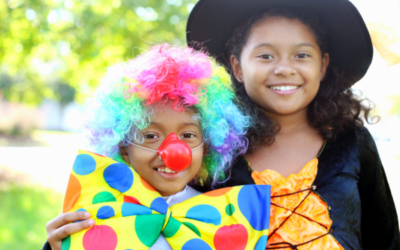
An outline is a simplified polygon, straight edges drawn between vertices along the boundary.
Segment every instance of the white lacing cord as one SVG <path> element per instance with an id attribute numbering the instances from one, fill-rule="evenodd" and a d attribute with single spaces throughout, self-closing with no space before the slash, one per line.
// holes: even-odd
<path id="1" fill-rule="evenodd" d="M 192 151 L 197 149 L 203 146 L 204 142 L 203 140 L 202 142 L 199 146 L 192 149 L 191 148 Z"/>
<path id="2" fill-rule="evenodd" d="M 157 151 L 152 149 L 147 148 L 134 143 L 128 141 L 128 143 L 137 147 L 151 151 L 157 153 Z"/>

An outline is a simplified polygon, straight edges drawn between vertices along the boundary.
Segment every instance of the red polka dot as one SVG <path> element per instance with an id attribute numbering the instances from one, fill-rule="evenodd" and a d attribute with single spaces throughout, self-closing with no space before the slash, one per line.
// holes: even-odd
<path id="1" fill-rule="evenodd" d="M 105 225 L 102 225 L 98 226 L 94 226 L 86 232 L 83 238 L 83 245 L 85 250 L 115 250 L 118 241 L 117 236 L 113 229 L 110 227 Z"/>
<path id="2" fill-rule="evenodd" d="M 79 198 L 81 193 L 81 185 L 79 181 L 75 176 L 71 174 L 69 180 L 67 190 L 64 198 L 63 211 L 64 213 L 68 212 L 72 209 Z"/>
<path id="3" fill-rule="evenodd" d="M 141 177 L 141 179 L 140 177 L 141 181 L 145 188 L 147 188 L 147 189 L 152 191 L 156 191 L 156 189 L 148 183 Z"/>
<path id="4" fill-rule="evenodd" d="M 216 189 L 216 190 L 204 193 L 202 194 L 210 197 L 216 197 L 221 196 L 225 194 L 231 190 L 233 188 L 231 187 L 226 187 L 228 188 Z"/>
<path id="5" fill-rule="evenodd" d="M 134 197 L 130 196 L 125 196 L 124 194 L 124 202 L 126 202 L 140 205 L 142 204 Z"/>
<path id="6" fill-rule="evenodd" d="M 219 250 L 223 250 L 227 249 L 234 250 L 241 250 L 245 249 L 247 244 L 248 238 L 248 233 L 246 229 L 243 225 L 239 224 L 233 224 L 235 225 L 228 226 L 224 226 L 217 230 L 217 231 L 214 238 L 214 244 L 216 249 Z"/>

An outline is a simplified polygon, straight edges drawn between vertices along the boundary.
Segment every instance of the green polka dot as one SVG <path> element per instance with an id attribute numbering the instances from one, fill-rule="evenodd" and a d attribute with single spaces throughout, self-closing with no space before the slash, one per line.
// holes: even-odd
<path id="1" fill-rule="evenodd" d="M 229 214 L 229 216 L 233 215 L 234 211 L 235 213 L 235 208 L 233 204 L 228 204 L 225 209 L 225 210 L 228 216 Z"/>
<path id="2" fill-rule="evenodd" d="M 163 224 L 163 222 L 165 215 L 161 214 L 149 214 L 145 215 L 138 215 L 135 220 L 135 230 L 137 235 L 139 239 L 145 246 L 150 247 L 155 243 L 160 235 Z"/>
<path id="3" fill-rule="evenodd" d="M 70 250 L 71 242 L 71 237 L 70 236 L 66 237 L 65 239 L 63 239 L 61 247 L 61 250 Z"/>
<path id="4" fill-rule="evenodd" d="M 178 231 L 181 225 L 181 223 L 175 219 L 171 217 L 170 218 L 168 222 L 168 223 L 164 229 L 163 234 L 165 238 L 169 238 L 175 235 Z"/>
<path id="5" fill-rule="evenodd" d="M 195 233 L 200 237 L 201 237 L 201 233 L 200 232 L 197 228 L 196 226 L 191 223 L 187 222 L 183 222 L 183 224 L 193 231 Z"/>
<path id="6" fill-rule="evenodd" d="M 101 192 L 95 195 L 92 201 L 92 204 L 96 204 L 106 202 L 116 202 L 116 198 L 109 192 L 103 191 L 105 192 Z"/>

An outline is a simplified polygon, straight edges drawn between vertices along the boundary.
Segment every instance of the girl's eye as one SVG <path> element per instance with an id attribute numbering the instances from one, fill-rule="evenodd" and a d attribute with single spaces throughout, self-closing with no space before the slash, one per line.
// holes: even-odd
<path id="1" fill-rule="evenodd" d="M 194 136 L 194 135 L 190 133 L 186 133 L 181 136 L 184 138 L 193 138 Z"/>
<path id="2" fill-rule="evenodd" d="M 310 55 L 303 53 L 300 54 L 296 56 L 299 58 L 303 58 L 301 59 L 306 58 L 310 57 Z"/>
<path id="3" fill-rule="evenodd" d="M 158 137 L 154 134 L 146 134 L 145 137 L 145 139 L 154 139 Z"/>
<path id="4" fill-rule="evenodd" d="M 268 54 L 263 54 L 259 56 L 260 58 L 265 59 L 269 59 L 267 60 L 272 59 L 272 56 Z"/>

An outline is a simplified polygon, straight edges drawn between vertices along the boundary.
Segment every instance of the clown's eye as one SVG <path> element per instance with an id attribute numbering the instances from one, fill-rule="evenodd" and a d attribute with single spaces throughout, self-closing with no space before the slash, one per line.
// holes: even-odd
<path id="1" fill-rule="evenodd" d="M 194 136 L 194 135 L 190 133 L 186 133 L 181 136 L 184 138 L 193 138 Z"/>
<path id="2" fill-rule="evenodd" d="M 145 137 L 145 139 L 154 139 L 158 137 L 154 134 L 147 134 L 143 137 Z"/>

